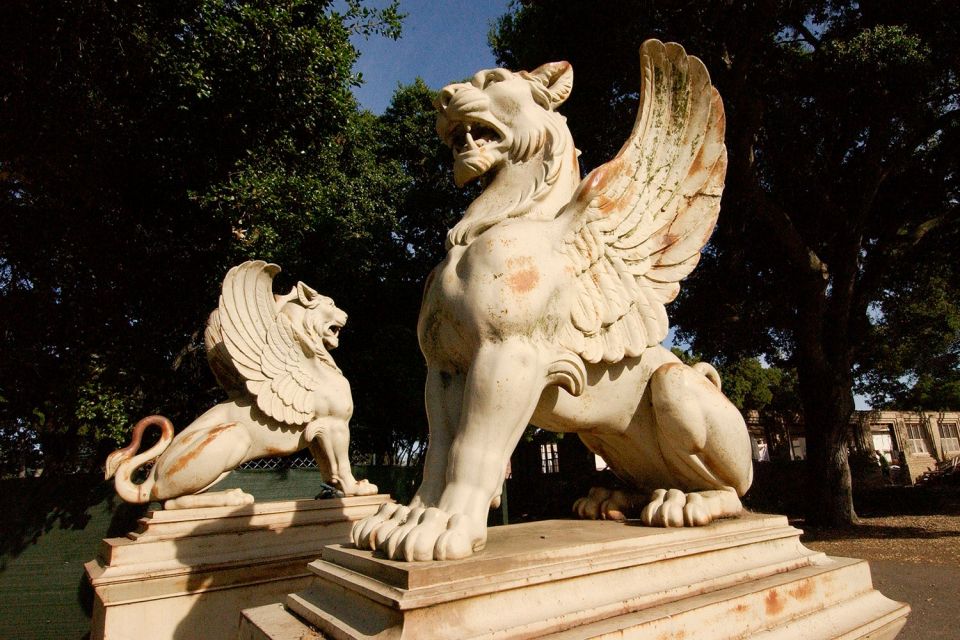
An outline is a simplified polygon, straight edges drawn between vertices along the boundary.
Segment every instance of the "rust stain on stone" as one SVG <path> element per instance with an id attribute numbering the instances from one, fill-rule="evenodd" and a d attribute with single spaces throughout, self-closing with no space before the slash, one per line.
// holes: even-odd
<path id="1" fill-rule="evenodd" d="M 739 615 L 744 615 L 749 611 L 749 607 L 744 604 L 740 604 L 733 608 L 732 612 Z"/>
<path id="2" fill-rule="evenodd" d="M 608 185 L 609 180 L 616 176 L 623 163 L 621 159 L 618 157 L 603 165 L 594 170 L 587 178 L 587 183 L 582 190 L 578 199 L 581 201 L 588 201 L 595 195 L 598 190 L 603 191 Z"/>
<path id="3" fill-rule="evenodd" d="M 610 215 L 610 214 L 617 206 L 617 201 L 609 198 L 602 194 L 598 198 L 597 204 L 601 214 L 605 217 Z"/>
<path id="4" fill-rule="evenodd" d="M 765 598 L 765 611 L 768 616 L 775 616 L 784 610 L 784 603 L 775 589 L 770 590 Z"/>
<path id="5" fill-rule="evenodd" d="M 803 580 L 802 582 L 788 592 L 793 597 L 798 600 L 804 600 L 810 597 L 814 590 L 814 586 L 810 580 Z"/>
<path id="6" fill-rule="evenodd" d="M 528 257 L 512 258 L 507 261 L 507 267 L 512 270 L 510 274 L 506 279 L 507 283 L 511 290 L 516 294 L 523 294 L 528 292 L 535 288 L 539 281 L 540 275 L 538 270 L 532 258 Z"/>
<path id="7" fill-rule="evenodd" d="M 679 240 L 679 236 L 677 234 L 667 231 L 661 238 L 661 250 L 665 250 L 674 244 Z"/>
<path id="8" fill-rule="evenodd" d="M 238 424 L 233 422 L 217 426 L 209 431 L 202 442 L 179 458 L 167 472 L 171 475 L 183 469 L 188 463 L 199 455 L 208 445 L 214 441 L 221 432 Z"/>

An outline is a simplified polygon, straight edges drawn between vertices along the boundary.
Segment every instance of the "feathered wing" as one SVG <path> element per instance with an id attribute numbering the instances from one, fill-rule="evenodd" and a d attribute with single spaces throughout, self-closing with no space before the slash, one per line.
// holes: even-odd
<path id="1" fill-rule="evenodd" d="M 276 420 L 292 425 L 305 424 L 314 418 L 314 391 L 319 384 L 312 372 L 311 361 L 314 355 L 287 316 L 280 313 L 273 294 L 273 279 L 280 270 L 279 266 L 258 260 L 246 262 L 231 269 L 224 279 L 219 305 L 216 314 L 223 346 L 233 367 L 263 412 Z M 213 329 L 208 321 L 208 333 Z"/>
<path id="2" fill-rule="evenodd" d="M 204 340 L 208 364 L 220 387 L 225 390 L 230 398 L 235 398 L 246 393 L 245 380 L 241 377 L 236 369 L 223 341 L 222 329 L 219 309 L 214 309 L 208 317 L 204 335 Z"/>
<path id="3" fill-rule="evenodd" d="M 577 277 L 570 319 L 559 335 L 562 344 L 590 362 L 614 362 L 637 355 L 666 338 L 669 327 L 665 307 L 679 293 L 679 281 L 692 271 L 716 223 L 726 168 L 723 105 L 701 60 L 688 55 L 679 44 L 647 40 L 641 48 L 641 104 L 632 133 L 616 158 L 587 175 L 562 215 L 572 221 L 564 246 Z"/>

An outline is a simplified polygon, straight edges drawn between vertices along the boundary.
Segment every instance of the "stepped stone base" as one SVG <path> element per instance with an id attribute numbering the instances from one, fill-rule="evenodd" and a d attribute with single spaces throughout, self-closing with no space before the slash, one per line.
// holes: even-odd
<path id="1" fill-rule="evenodd" d="M 324 545 L 347 540 L 353 522 L 376 512 L 381 504 L 390 500 L 387 495 L 325 500 L 298 500 L 256 503 L 247 506 L 153 511 L 140 520 L 139 529 L 123 538 L 104 538 L 97 558 L 86 564 L 86 572 L 96 593 L 90 640 L 155 640 L 176 638 L 235 639 L 242 609 L 278 601 L 290 592 L 309 587 L 313 577 L 306 564 L 318 557 Z"/>
<path id="2" fill-rule="evenodd" d="M 600 521 L 550 521 L 491 528 L 486 550 L 462 561 L 426 563 L 393 562 L 345 545 L 326 546 L 321 559 L 309 565 L 314 578 L 311 586 L 287 597 L 282 608 L 279 604 L 245 610 L 239 637 L 245 640 L 289 640 L 305 638 L 367 639 L 422 638 L 460 640 L 471 638 L 646 638 L 715 640 L 747 637 L 769 639 L 893 639 L 905 623 L 909 606 L 888 599 L 874 590 L 866 561 L 829 557 L 801 546 L 799 534 L 782 516 L 748 515 L 693 529 L 658 529 Z"/>

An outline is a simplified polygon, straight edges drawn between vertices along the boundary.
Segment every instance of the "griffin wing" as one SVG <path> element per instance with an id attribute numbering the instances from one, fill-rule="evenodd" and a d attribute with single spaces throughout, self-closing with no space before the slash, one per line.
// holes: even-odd
<path id="1" fill-rule="evenodd" d="M 208 364 L 220 387 L 225 390 L 230 398 L 236 398 L 246 393 L 245 382 L 234 367 L 231 357 L 224 344 L 219 309 L 214 309 L 208 317 L 204 335 L 204 340 Z"/>
<path id="2" fill-rule="evenodd" d="M 565 239 L 565 250 L 576 273 L 576 288 L 569 321 L 560 333 L 561 342 L 589 362 L 616 362 L 627 356 L 636 356 L 665 338 L 669 328 L 665 305 L 679 293 L 679 281 L 693 270 L 717 220 L 726 167 L 724 139 L 725 118 L 722 102 L 701 60 L 688 55 L 679 44 L 648 40 L 641 46 L 641 102 L 633 131 L 616 157 L 587 175 L 562 215 L 571 217 L 571 227 Z"/>
<path id="3" fill-rule="evenodd" d="M 280 270 L 279 266 L 258 260 L 246 262 L 230 269 L 224 280 L 218 308 L 216 312 L 223 347 L 232 365 L 250 393 L 256 398 L 257 406 L 267 415 L 278 421 L 293 425 L 305 424 L 314 418 L 314 392 L 320 384 L 312 372 L 311 362 L 314 356 L 310 348 L 285 314 L 281 314 L 273 294 L 273 279 Z"/>

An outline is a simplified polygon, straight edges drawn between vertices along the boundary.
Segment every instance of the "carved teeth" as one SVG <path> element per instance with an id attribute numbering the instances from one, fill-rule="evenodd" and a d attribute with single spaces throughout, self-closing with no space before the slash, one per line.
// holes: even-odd
<path id="1" fill-rule="evenodd" d="M 500 136 L 491 128 L 480 124 L 460 123 L 451 131 L 450 138 L 454 146 L 459 153 L 465 153 L 472 150 L 477 150 L 492 142 L 500 139 Z"/>

